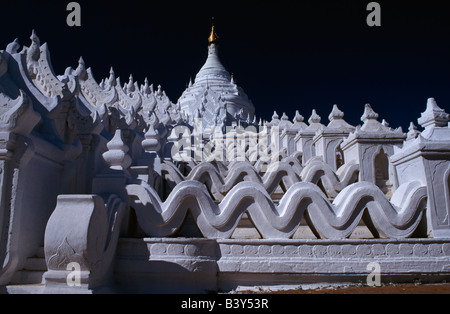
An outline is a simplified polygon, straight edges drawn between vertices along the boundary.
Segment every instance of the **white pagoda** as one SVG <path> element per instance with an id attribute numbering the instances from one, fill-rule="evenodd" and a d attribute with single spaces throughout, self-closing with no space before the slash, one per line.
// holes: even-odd
<path id="1" fill-rule="evenodd" d="M 216 33 L 214 23 L 208 41 L 208 56 L 206 62 L 196 76 L 194 82 L 190 81 L 188 86 L 178 101 L 181 110 L 192 124 L 194 118 L 202 118 L 203 126 L 205 128 L 217 126 L 222 127 L 238 120 L 247 121 L 250 116 L 252 122 L 254 119 L 255 109 L 251 101 L 243 90 L 235 83 L 234 78 L 225 68 L 222 64 L 219 58 L 219 48 L 218 44 L 219 38 Z"/>
<path id="2" fill-rule="evenodd" d="M 68 67 L 62 76 L 53 71 L 48 48 L 33 31 L 30 45 L 21 47 L 18 40 L 12 41 L 0 55 L 0 293 L 187 293 L 228 292 L 243 287 L 296 288 L 309 284 L 321 285 L 370 283 L 374 267 L 382 270 L 382 282 L 416 281 L 439 282 L 450 279 L 450 115 L 431 97 L 418 121 L 421 131 L 412 122 L 406 135 L 401 127 L 393 129 L 367 104 L 361 119 L 363 126 L 353 126 L 344 121 L 344 113 L 335 104 L 326 125 L 315 109 L 306 123 L 299 109 L 291 121 L 285 112 L 281 117 L 275 112 L 271 121 L 256 122 L 252 103 L 220 62 L 218 55 L 218 38 L 213 26 L 209 40 L 209 54 L 205 64 L 175 105 L 161 87 L 156 88 L 146 79 L 142 86 L 130 76 L 128 83 L 121 81 L 111 69 L 109 77 L 98 83 L 81 57 L 76 68 Z M 203 125 L 203 131 L 195 133 L 199 119 Z"/>

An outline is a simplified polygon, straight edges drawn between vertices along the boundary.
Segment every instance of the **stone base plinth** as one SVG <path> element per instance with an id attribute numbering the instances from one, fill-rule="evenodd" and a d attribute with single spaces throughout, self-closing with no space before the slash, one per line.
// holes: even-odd
<path id="1" fill-rule="evenodd" d="M 397 240 L 309 240 L 242 240 L 174 239 L 122 239 L 119 244 L 115 268 L 115 280 L 119 290 L 132 293 L 202 293 L 214 291 L 227 291 L 252 286 L 274 288 L 280 287 L 293 288 L 309 284 L 366 283 L 366 279 L 372 270 L 367 266 L 374 262 L 380 264 L 381 283 L 421 281 L 426 282 L 437 282 L 450 279 L 450 240 L 421 239 Z"/>

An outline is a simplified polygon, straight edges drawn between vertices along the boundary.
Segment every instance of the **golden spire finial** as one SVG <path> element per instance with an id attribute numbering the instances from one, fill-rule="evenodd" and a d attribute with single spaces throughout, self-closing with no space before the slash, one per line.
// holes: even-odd
<path id="1" fill-rule="evenodd" d="M 219 38 L 215 31 L 214 16 L 212 19 L 212 28 L 211 33 L 208 39 L 209 44 L 216 44 L 218 42 Z"/>

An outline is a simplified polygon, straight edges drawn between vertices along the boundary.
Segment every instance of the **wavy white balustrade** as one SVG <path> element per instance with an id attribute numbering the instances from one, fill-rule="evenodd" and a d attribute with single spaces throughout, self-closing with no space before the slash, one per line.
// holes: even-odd
<path id="1" fill-rule="evenodd" d="M 322 238 L 335 239 L 344 239 L 349 237 L 362 219 L 365 212 L 364 221 L 374 229 L 374 233 L 390 238 L 406 238 L 411 236 L 417 228 L 422 218 L 426 205 L 427 189 L 417 182 L 411 182 L 399 188 L 395 194 L 391 203 L 377 187 L 367 182 L 354 184 L 344 189 L 332 204 L 317 186 L 309 183 L 297 183 L 290 188 L 277 205 L 272 202 L 269 195 L 262 185 L 254 182 L 243 182 L 234 187 L 225 197 L 219 205 L 215 203 L 202 183 L 194 181 L 185 181 L 176 186 L 166 201 L 162 202 L 155 190 L 146 184 L 126 186 L 128 193 L 132 200 L 141 228 L 151 237 L 171 237 L 181 228 L 189 210 L 192 214 L 199 229 L 206 238 L 219 239 L 226 239 L 231 237 L 239 222 L 242 215 L 246 212 L 264 239 L 288 239 L 294 235 L 303 217 L 306 218 L 311 229 L 316 231 Z"/>
<path id="2" fill-rule="evenodd" d="M 163 164 L 162 169 L 166 176 L 166 180 L 170 180 L 176 184 L 189 180 L 198 181 L 205 184 L 213 196 L 215 200 L 222 200 L 237 183 L 244 181 L 249 181 L 261 185 L 270 195 L 274 192 L 281 182 L 287 190 L 295 184 L 301 182 L 308 182 L 316 184 L 321 180 L 328 197 L 333 198 L 347 186 L 355 182 L 357 179 L 359 167 L 356 163 L 352 162 L 345 165 L 339 171 L 339 176 L 334 172 L 329 165 L 318 159 L 313 159 L 303 168 L 297 160 L 293 159 L 284 159 L 288 161 L 272 163 L 264 174 L 260 175 L 259 171 L 248 162 L 239 162 L 231 163 L 228 168 L 223 165 L 219 168 L 218 164 L 208 163 L 201 163 L 194 167 L 188 176 L 183 176 L 174 164 L 167 162 Z"/>
<path id="3" fill-rule="evenodd" d="M 320 180 L 328 197 L 334 198 L 346 187 L 354 183 L 358 180 L 359 169 L 360 166 L 353 160 L 345 164 L 336 172 L 326 163 L 320 158 L 315 157 L 315 158 L 309 160 L 305 166 L 301 173 L 301 180 L 304 182 L 309 182 L 315 184 L 317 184 Z"/>
<path id="4" fill-rule="evenodd" d="M 216 200 L 222 200 L 227 193 L 238 183 L 244 181 L 249 181 L 254 182 L 264 187 L 269 194 L 273 193 L 282 180 L 287 189 L 297 182 L 300 182 L 300 174 L 296 171 L 287 163 L 280 163 L 272 164 L 271 169 L 261 177 L 256 169 L 247 162 L 240 162 L 238 163 L 233 163 L 224 176 L 217 167 L 210 163 L 203 163 L 196 166 L 187 177 L 183 176 L 173 164 L 167 163 L 163 165 L 163 171 L 168 174 L 168 179 L 173 181 L 178 184 L 184 181 L 198 181 L 206 185 Z"/>

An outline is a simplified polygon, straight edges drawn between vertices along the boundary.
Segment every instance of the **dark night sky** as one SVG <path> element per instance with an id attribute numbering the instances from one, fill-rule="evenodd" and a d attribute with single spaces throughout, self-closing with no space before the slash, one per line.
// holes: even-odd
<path id="1" fill-rule="evenodd" d="M 156 85 L 161 84 L 173 102 L 177 101 L 190 77 L 194 77 L 205 61 L 212 16 L 216 18 L 216 29 L 220 39 L 221 59 L 228 71 L 234 73 L 238 83 L 252 99 L 258 115 L 269 120 L 275 108 L 280 115 L 285 111 L 291 119 L 297 109 L 307 120 L 315 107 L 326 125 L 333 104 L 337 104 L 345 113 L 345 120 L 354 125 L 359 124 L 365 103 L 370 103 L 375 110 L 394 127 L 402 126 L 406 132 L 410 121 L 416 122 L 425 109 L 427 98 L 435 97 L 440 107 L 450 111 L 450 7 L 443 0 L 413 1 L 378 1 L 382 9 L 382 27 L 370 28 L 366 23 L 368 1 L 284 1 L 145 1 L 80 1 L 82 26 L 70 28 L 66 23 L 68 1 L 18 1 L 2 2 L 0 25 L 0 50 L 17 37 L 23 45 L 29 46 L 31 30 L 35 28 L 42 43 L 48 42 L 55 72 L 61 75 L 68 66 L 76 67 L 79 57 L 83 56 L 87 66 L 92 68 L 98 82 L 109 75 L 109 68 L 113 66 L 117 75 L 127 82 L 131 73 L 141 84 L 146 76 Z"/>

